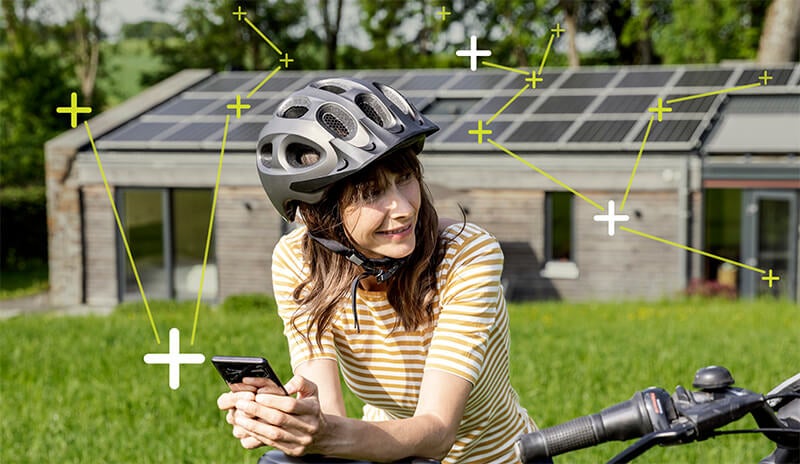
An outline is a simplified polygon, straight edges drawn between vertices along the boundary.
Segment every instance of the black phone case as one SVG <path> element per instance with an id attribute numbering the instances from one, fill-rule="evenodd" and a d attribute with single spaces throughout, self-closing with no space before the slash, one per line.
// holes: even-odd
<path id="1" fill-rule="evenodd" d="M 272 381 L 288 395 L 282 383 L 269 364 L 267 360 L 261 357 L 216 356 L 213 356 L 212 362 L 219 373 L 225 381 L 229 384 L 241 383 L 244 377 L 261 377 L 270 379 Z"/>

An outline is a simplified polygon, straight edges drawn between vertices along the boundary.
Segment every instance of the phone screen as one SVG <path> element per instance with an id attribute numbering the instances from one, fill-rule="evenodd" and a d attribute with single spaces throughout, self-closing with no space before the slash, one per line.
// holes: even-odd
<path id="1" fill-rule="evenodd" d="M 249 391 L 254 392 L 260 389 L 265 389 L 269 392 L 279 395 L 288 395 L 284 387 L 266 359 L 259 357 L 213 356 L 212 362 L 219 373 L 233 391 Z M 255 381 L 248 383 L 243 383 L 243 378 L 253 378 Z"/>

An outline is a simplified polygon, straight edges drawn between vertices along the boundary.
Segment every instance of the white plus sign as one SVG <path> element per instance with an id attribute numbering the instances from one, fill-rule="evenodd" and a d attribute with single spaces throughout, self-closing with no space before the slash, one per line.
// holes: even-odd
<path id="1" fill-rule="evenodd" d="M 624 222 L 628 221 L 630 219 L 628 215 L 615 215 L 615 204 L 613 200 L 609 200 L 608 205 L 608 214 L 604 215 L 596 215 L 593 217 L 594 221 L 599 222 L 608 222 L 608 236 L 615 236 L 615 226 L 614 228 L 615 221 Z"/>
<path id="2" fill-rule="evenodd" d="M 475 72 L 477 68 L 477 56 L 491 56 L 491 50 L 477 50 L 477 39 L 475 35 L 470 36 L 470 49 L 466 50 L 459 50 L 455 52 L 457 56 L 470 56 L 470 69 Z"/>
<path id="3" fill-rule="evenodd" d="M 144 362 L 148 364 L 169 364 L 169 387 L 174 390 L 179 388 L 180 384 L 179 376 L 180 364 L 202 364 L 205 360 L 204 355 L 199 353 L 180 353 L 179 346 L 179 329 L 175 328 L 171 328 L 169 332 L 169 354 L 144 354 Z"/>

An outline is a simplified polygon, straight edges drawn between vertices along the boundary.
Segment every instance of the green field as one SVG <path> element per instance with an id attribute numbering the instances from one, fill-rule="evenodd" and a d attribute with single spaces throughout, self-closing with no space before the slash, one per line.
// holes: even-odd
<path id="1" fill-rule="evenodd" d="M 96 463 L 101 462 L 169 463 L 182 462 L 255 463 L 261 451 L 242 451 L 214 403 L 225 387 L 210 364 L 182 366 L 180 389 L 169 390 L 167 367 L 148 365 L 141 359 L 146 352 L 166 352 L 169 327 L 181 329 L 181 351 L 206 354 L 265 355 L 282 378 L 290 378 L 287 350 L 271 299 L 254 297 L 231 299 L 217 309 L 202 308 L 195 345 L 190 346 L 194 304 L 152 303 L 162 345 L 158 346 L 142 305 L 124 305 L 109 317 L 37 315 L 0 320 L 0 462 Z M 512 380 L 525 406 L 540 426 L 550 426 L 630 398 L 635 391 L 655 384 L 672 391 L 677 383 L 690 386 L 696 368 L 716 363 L 729 367 L 740 386 L 764 392 L 800 369 L 800 352 L 797 348 L 800 309 L 795 303 L 770 301 L 744 302 L 687 300 L 678 302 L 601 304 L 542 303 L 511 306 L 512 338 Z M 731 436 L 682 447 L 659 448 L 646 455 L 642 463 L 755 463 L 771 450 L 769 441 L 759 436 Z M 602 463 L 625 446 L 617 442 L 572 454 L 555 462 Z M 358 402 L 348 397 L 348 413 L 358 415 Z M 737 429 L 754 426 L 749 419 L 738 422 Z"/>

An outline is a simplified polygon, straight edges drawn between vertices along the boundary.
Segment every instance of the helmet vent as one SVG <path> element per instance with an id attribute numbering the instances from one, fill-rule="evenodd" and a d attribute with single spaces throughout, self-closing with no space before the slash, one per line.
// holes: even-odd
<path id="1" fill-rule="evenodd" d="M 370 119 L 381 127 L 386 128 L 391 125 L 392 125 L 393 119 L 387 108 L 373 95 L 369 94 L 360 94 L 355 98 L 355 102 L 359 107 L 367 116 Z"/>
<path id="2" fill-rule="evenodd" d="M 259 148 L 258 159 L 262 166 L 266 169 L 270 169 L 272 162 L 272 150 L 273 146 L 271 143 L 267 143 Z"/>
<path id="3" fill-rule="evenodd" d="M 328 85 L 324 85 L 318 88 L 322 90 L 336 94 L 341 94 L 345 92 L 346 90 L 341 87 L 335 85 L 329 84 Z"/>
<path id="4" fill-rule="evenodd" d="M 319 152 L 314 148 L 308 145 L 300 143 L 291 143 L 286 148 L 286 159 L 289 165 L 295 168 L 305 168 L 310 167 L 318 163 L 321 159 Z"/>
<path id="5" fill-rule="evenodd" d="M 324 105 L 319 109 L 318 117 L 323 126 L 332 134 L 342 139 L 347 140 L 353 137 L 356 131 L 356 124 L 354 119 L 347 111 L 336 105 Z"/>
<path id="6" fill-rule="evenodd" d="M 398 92 L 390 86 L 378 83 L 374 83 L 375 86 L 396 106 L 403 112 L 407 114 L 412 114 L 411 106 L 403 96 Z"/>
<path id="7" fill-rule="evenodd" d="M 284 118 L 296 119 L 300 118 L 308 112 L 308 107 L 295 105 L 288 108 L 280 115 Z"/>

